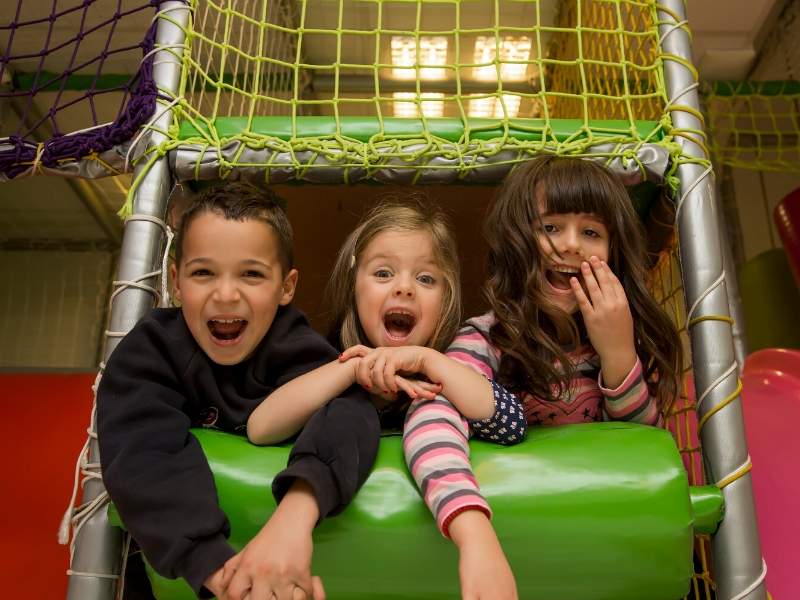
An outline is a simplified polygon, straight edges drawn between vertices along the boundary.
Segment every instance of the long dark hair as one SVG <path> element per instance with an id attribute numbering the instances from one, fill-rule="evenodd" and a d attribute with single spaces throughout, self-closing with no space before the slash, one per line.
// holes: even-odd
<path id="1" fill-rule="evenodd" d="M 664 413 L 677 396 L 682 348 L 675 325 L 647 290 L 648 270 L 643 227 L 621 182 L 608 170 L 596 162 L 575 158 L 542 156 L 520 165 L 504 181 L 490 210 L 486 225 L 486 237 L 489 245 L 488 268 L 490 275 L 484 291 L 496 318 L 491 331 L 492 341 L 503 353 L 497 379 L 512 391 L 528 391 L 543 399 L 558 400 L 575 370 L 558 340 L 571 340 L 576 347 L 585 335 L 579 314 L 574 318 L 548 300 L 545 291 L 544 259 L 535 234 L 540 223 L 539 200 L 548 213 L 595 213 L 608 228 L 610 238 L 608 263 L 625 290 L 633 318 L 636 351 L 642 362 L 644 376 Z"/>

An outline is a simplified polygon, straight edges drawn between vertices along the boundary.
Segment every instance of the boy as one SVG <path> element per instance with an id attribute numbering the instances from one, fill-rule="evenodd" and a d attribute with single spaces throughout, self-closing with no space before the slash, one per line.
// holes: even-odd
<path id="1" fill-rule="evenodd" d="M 152 566 L 165 577 L 184 577 L 198 596 L 240 597 L 249 590 L 251 598 L 323 598 L 320 582 L 310 576 L 312 529 L 318 520 L 343 510 L 368 475 L 377 453 L 379 430 L 377 415 L 365 392 L 354 386 L 315 413 L 295 441 L 287 468 L 275 477 L 272 490 L 279 505 L 267 524 L 238 555 L 226 540 L 231 527 L 219 504 L 208 462 L 189 428 L 200 425 L 244 434 L 249 413 L 272 391 L 293 378 L 337 358 L 337 352 L 311 329 L 304 316 L 291 305 L 299 273 L 292 267 L 292 229 L 274 194 L 243 184 L 228 184 L 204 191 L 186 210 L 176 237 L 176 260 L 171 271 L 180 308 L 156 309 L 141 320 L 119 344 L 109 361 L 97 392 L 97 424 L 104 483 L 123 520 Z"/>

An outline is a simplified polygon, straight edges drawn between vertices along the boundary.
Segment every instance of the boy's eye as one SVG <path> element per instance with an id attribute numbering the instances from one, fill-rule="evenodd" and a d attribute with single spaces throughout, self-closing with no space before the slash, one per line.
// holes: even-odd
<path id="1" fill-rule="evenodd" d="M 388 278 L 392 276 L 392 273 L 387 269 L 379 269 L 375 271 L 374 276 L 377 278 Z"/>
<path id="2" fill-rule="evenodd" d="M 192 271 L 190 274 L 191 277 L 203 277 L 210 276 L 211 272 L 207 269 L 203 268 L 199 268 Z"/>
<path id="3" fill-rule="evenodd" d="M 436 283 L 436 279 L 431 275 L 427 274 L 422 274 L 417 277 L 418 281 L 419 281 L 425 285 L 433 285 Z"/>
<path id="4" fill-rule="evenodd" d="M 253 270 L 248 270 L 243 273 L 244 278 L 245 277 L 250 278 L 263 278 L 263 274 L 259 271 Z"/>

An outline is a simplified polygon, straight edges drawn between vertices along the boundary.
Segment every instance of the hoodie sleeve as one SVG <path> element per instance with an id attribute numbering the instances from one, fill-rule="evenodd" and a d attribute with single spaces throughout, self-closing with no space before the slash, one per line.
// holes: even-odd
<path id="1" fill-rule="evenodd" d="M 314 413 L 299 435 L 290 454 L 287 468 L 273 479 L 273 494 L 279 503 L 296 478 L 304 479 L 313 489 L 322 518 L 339 513 L 349 504 L 370 473 L 376 457 L 379 442 L 380 428 L 377 413 L 366 392 L 355 384 Z M 274 339 L 280 339 L 280 351 L 269 354 L 274 358 L 279 355 L 282 366 L 275 380 L 276 387 L 298 376 L 335 359 L 339 354 L 323 337 L 313 331 L 300 312 L 295 310 L 282 320 L 283 334 Z"/>
<path id="2" fill-rule="evenodd" d="M 230 532 L 229 520 L 219 506 L 216 489 L 208 463 L 197 440 L 189 433 L 190 419 L 186 412 L 186 401 L 173 360 L 174 345 L 184 341 L 170 338 L 160 324 L 146 317 L 123 339 L 110 358 L 97 392 L 97 426 L 104 483 L 126 527 L 139 544 L 151 565 L 162 575 L 171 578 L 184 577 L 197 594 L 207 594 L 202 582 L 235 553 L 226 539 Z"/>

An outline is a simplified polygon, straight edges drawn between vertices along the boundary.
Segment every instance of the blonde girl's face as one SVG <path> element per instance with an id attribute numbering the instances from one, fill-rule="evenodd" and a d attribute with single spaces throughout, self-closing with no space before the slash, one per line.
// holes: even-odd
<path id="1" fill-rule="evenodd" d="M 383 346 L 428 345 L 435 331 L 441 314 L 445 284 L 443 274 L 435 258 L 431 235 L 426 231 L 393 231 L 389 230 L 376 235 L 362 252 L 357 265 L 355 292 L 356 307 L 360 323 L 370 342 L 375 347 Z"/>

